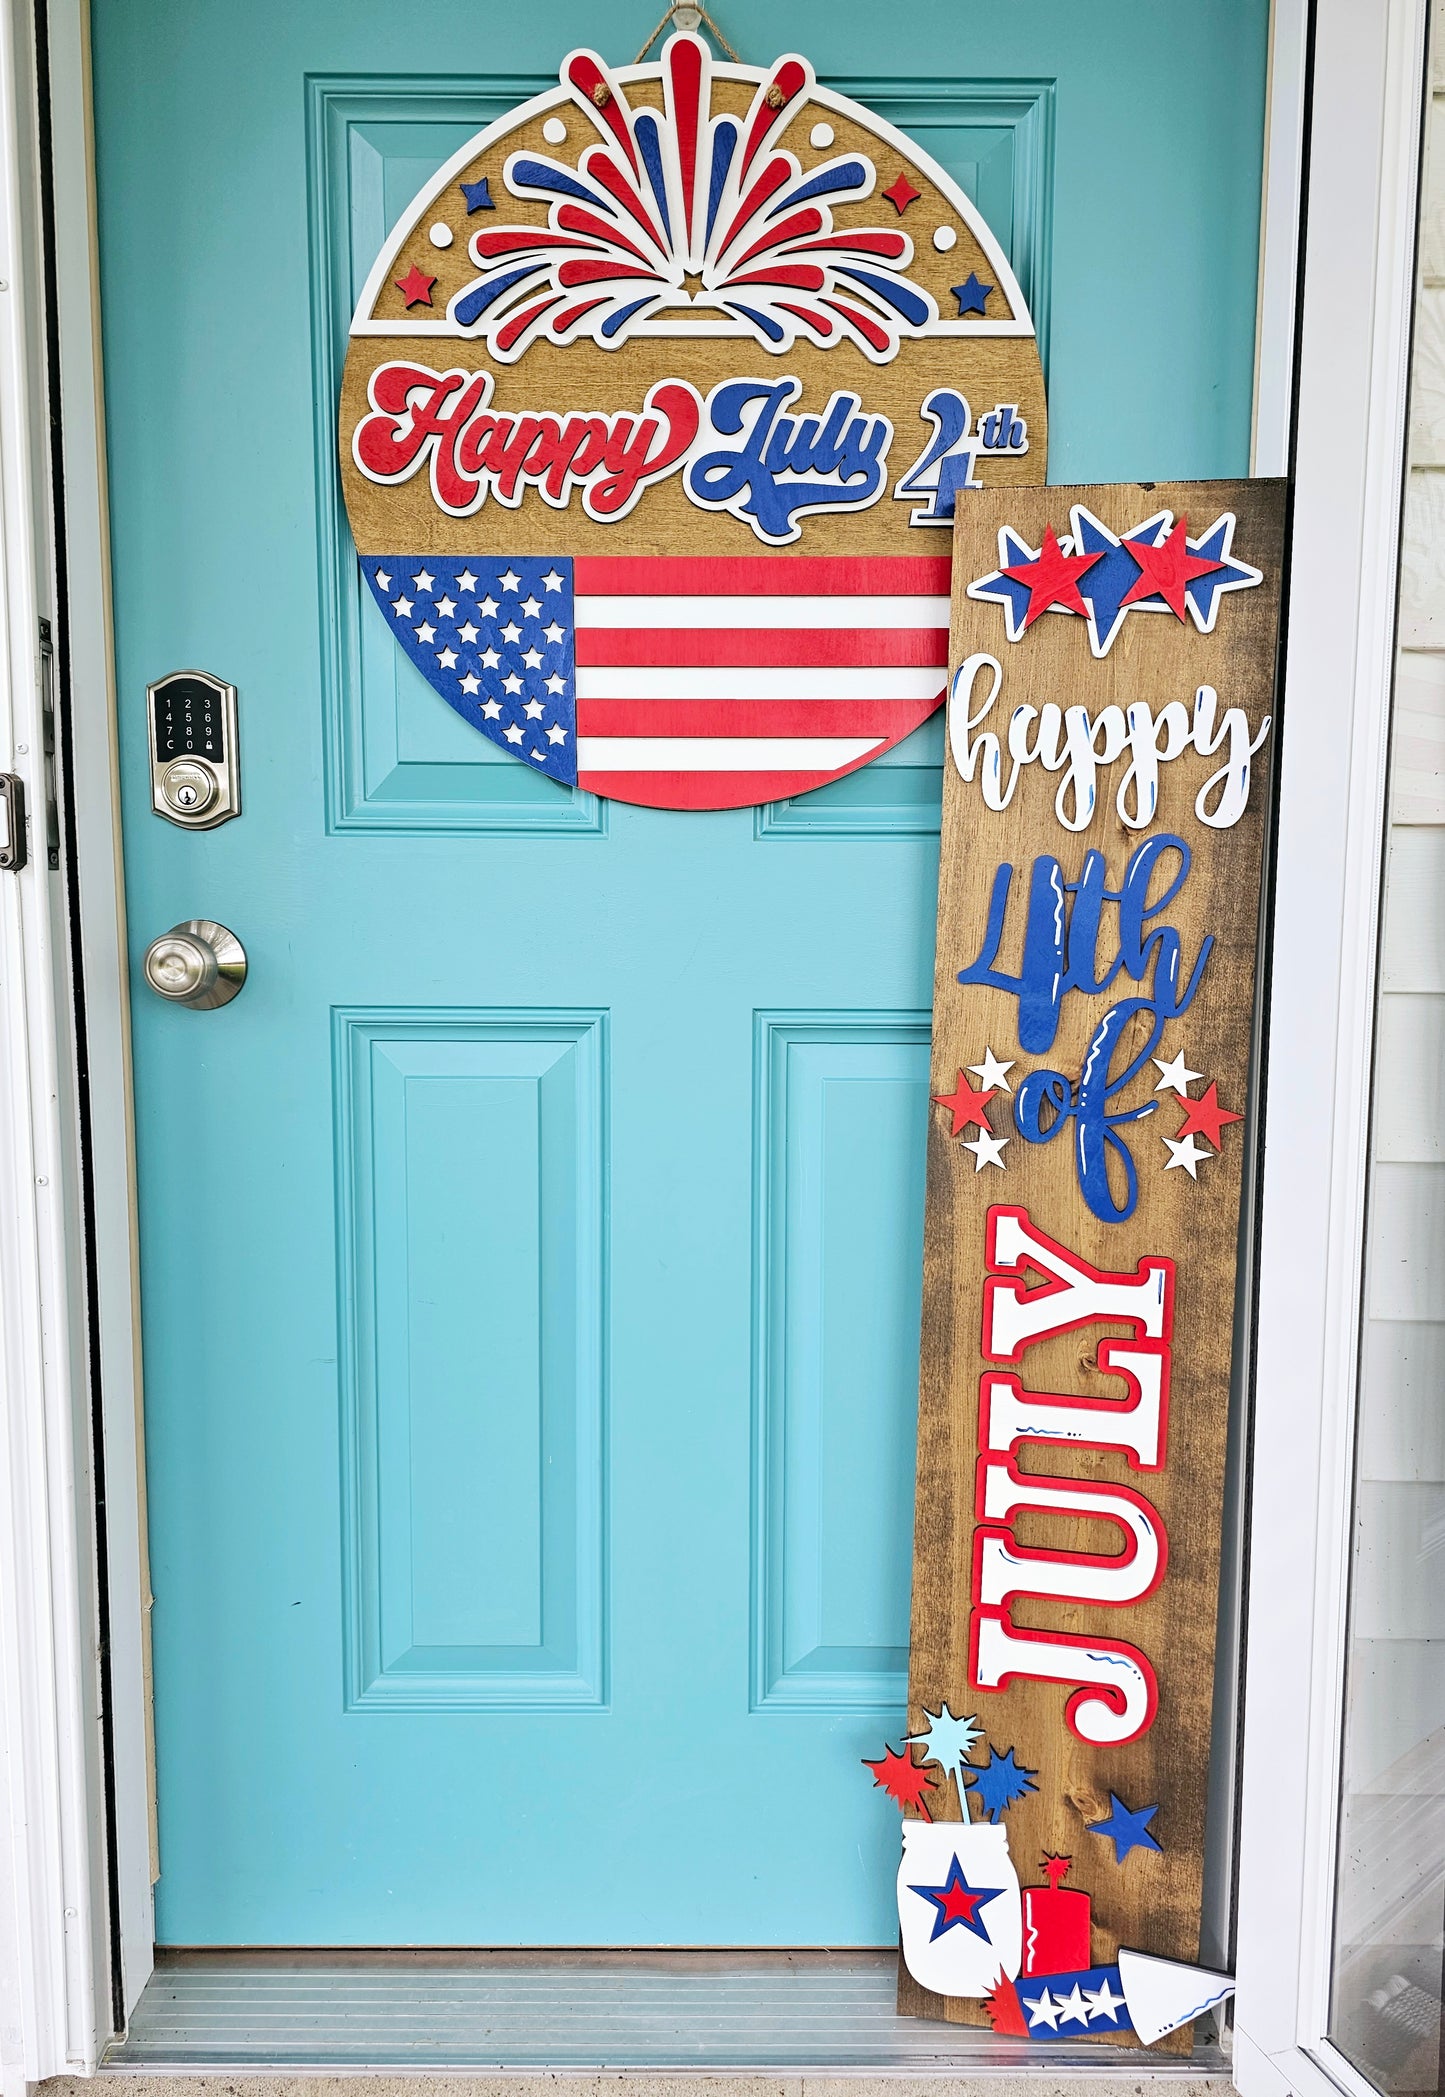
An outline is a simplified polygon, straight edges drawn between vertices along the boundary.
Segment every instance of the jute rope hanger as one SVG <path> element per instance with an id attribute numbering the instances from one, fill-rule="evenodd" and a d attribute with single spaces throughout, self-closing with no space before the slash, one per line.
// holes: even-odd
<path id="1" fill-rule="evenodd" d="M 664 30 L 670 26 L 676 30 L 695 32 L 700 23 L 704 24 L 733 63 L 742 63 L 738 54 L 721 31 L 705 7 L 696 0 L 674 0 L 640 49 L 633 63 L 641 63 Z"/>

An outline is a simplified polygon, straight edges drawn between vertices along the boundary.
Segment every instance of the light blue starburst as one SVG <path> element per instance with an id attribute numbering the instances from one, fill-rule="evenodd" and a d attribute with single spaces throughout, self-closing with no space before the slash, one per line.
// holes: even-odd
<path id="1" fill-rule="evenodd" d="M 910 1742 L 922 1745 L 925 1750 L 923 1762 L 936 1764 L 947 1774 L 953 1775 L 958 1791 L 962 1818 L 966 1821 L 972 1817 L 965 1793 L 964 1770 L 973 1746 L 982 1738 L 982 1729 L 975 1718 L 954 1716 L 945 1700 L 937 1714 L 925 1710 L 926 1726 L 918 1735 L 908 1736 Z"/>

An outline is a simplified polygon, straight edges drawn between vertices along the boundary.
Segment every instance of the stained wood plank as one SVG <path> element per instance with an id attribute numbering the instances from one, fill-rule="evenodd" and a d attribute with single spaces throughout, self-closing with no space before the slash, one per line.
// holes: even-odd
<path id="1" fill-rule="evenodd" d="M 1008 1136 L 1005 1170 L 977 1163 L 939 1106 L 930 1120 L 909 1718 L 914 1731 L 941 1703 L 978 1716 L 991 1742 L 1037 1773 L 1037 1791 L 1007 1812 L 1011 1855 L 1024 1884 L 1039 1883 L 1044 1852 L 1073 1857 L 1069 1884 L 1093 1895 L 1093 1963 L 1109 1963 L 1120 1945 L 1188 1961 L 1198 1956 L 1221 1521 L 1241 1179 L 1248 1122 L 1231 1122 L 1196 1174 L 1165 1168 L 1184 1104 L 1150 1063 L 1111 1102 L 1111 1113 L 1152 1102 L 1155 1111 L 1118 1129 L 1138 1165 L 1138 1204 L 1126 1221 L 1102 1221 L 1082 1198 L 1071 1137 L 1025 1142 L 1011 1119 L 1019 1082 L 1032 1068 L 1052 1068 L 1077 1085 L 1090 1040 L 1109 1006 L 1151 987 L 1123 976 L 1104 993 L 1065 992 L 1054 1045 L 1035 1054 L 1020 1047 L 1017 999 L 1004 988 L 956 980 L 981 952 L 997 868 L 1017 868 L 996 968 L 1019 970 L 1027 872 L 1040 855 L 1056 856 L 1066 882 L 1076 881 L 1090 849 L 1102 853 L 1116 895 L 1129 857 L 1147 837 L 1179 836 L 1193 855 L 1187 881 L 1146 929 L 1174 928 L 1188 973 L 1207 935 L 1214 941 L 1191 1006 L 1166 1022 L 1152 1052 L 1167 1060 L 1184 1051 L 1194 1099 L 1216 1082 L 1221 1106 L 1244 1113 L 1260 915 L 1260 877 L 1274 734 L 1254 759 L 1246 810 L 1233 828 L 1211 829 L 1196 815 L 1196 795 L 1225 758 L 1189 749 L 1160 767 L 1158 810 L 1145 830 L 1128 828 L 1115 805 L 1127 758 L 1099 766 L 1097 809 L 1083 830 L 1066 830 L 1054 810 L 1062 774 L 1024 764 L 1008 808 L 994 812 L 951 760 L 945 766 L 932 1090 L 944 1095 L 989 1049 L 1015 1066 L 988 1111 L 995 1134 Z M 1015 1626 L 1138 1647 L 1158 1677 L 1158 1708 L 1150 1726 L 1127 1745 L 1091 1746 L 1066 1724 L 1067 1685 L 1020 1678 L 989 1694 L 977 1687 L 970 1660 L 981 1349 L 989 1203 L 1021 1205 L 1049 1235 L 1100 1269 L 1130 1273 L 1147 1257 L 1176 1261 L 1167 1442 L 1162 1470 L 1133 1471 L 1119 1449 L 1021 1442 L 1013 1453 L 1020 1472 L 1131 1488 L 1149 1498 L 1168 1537 L 1167 1571 L 1153 1593 L 1124 1608 L 1020 1596 L 1011 1607 Z M 1014 706 L 1184 703 L 1207 683 L 1257 731 L 1274 706 L 1284 484 L 1252 482 L 984 491 L 958 505 L 950 663 L 987 650 L 1002 664 L 1003 683 L 987 726 L 1001 733 Z M 1222 596 L 1212 634 L 1168 614 L 1130 615 L 1103 659 L 1091 655 L 1084 619 L 1045 613 L 1011 646 L 1000 606 L 968 599 L 965 585 L 996 567 L 1000 525 L 1038 548 L 1047 526 L 1064 535 L 1076 500 L 1120 534 L 1167 508 L 1197 533 L 1227 509 L 1238 515 L 1232 554 L 1264 571 L 1264 584 Z M 1107 1321 L 1037 1342 L 1015 1370 L 1027 1390 L 1118 1402 L 1125 1387 L 1099 1367 L 1099 1342 L 1130 1327 Z M 1023 1511 L 1013 1525 L 1020 1547 L 1057 1553 L 1117 1551 L 1117 1525 Z M 1122 1861 L 1089 1824 L 1107 1816 L 1111 1791 L 1135 1809 L 1154 1804 L 1159 1852 L 1136 1848 Z M 900 2009 L 973 2024 L 984 2020 L 981 2003 L 930 1996 L 901 1972 Z M 1112 1068 L 1119 1072 L 1153 1025 L 1145 1009 L 1134 1011 Z M 1097 945 L 1100 977 L 1115 953 L 1119 912 L 1106 903 Z M 939 1811 L 957 1817 L 951 1785 Z"/>

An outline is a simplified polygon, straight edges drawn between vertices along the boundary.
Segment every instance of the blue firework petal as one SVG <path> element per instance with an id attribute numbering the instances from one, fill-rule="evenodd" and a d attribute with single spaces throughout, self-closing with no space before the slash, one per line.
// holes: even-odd
<path id="1" fill-rule="evenodd" d="M 655 302 L 658 295 L 654 293 L 637 300 L 609 315 L 601 324 L 600 332 L 603 336 L 610 337 L 614 335 L 625 325 L 627 321 L 648 305 Z"/>
<path id="2" fill-rule="evenodd" d="M 652 191 L 658 207 L 667 242 L 671 247 L 672 237 L 667 201 L 658 122 L 654 112 L 644 111 L 637 115 L 634 125 L 635 136 Z"/>
<path id="3" fill-rule="evenodd" d="M 511 181 L 548 192 L 574 197 L 596 207 L 602 202 L 594 188 L 586 186 L 568 173 L 549 162 L 530 159 L 518 159 L 509 170 Z M 610 203 L 602 206 L 610 212 Z"/>
<path id="4" fill-rule="evenodd" d="M 547 270 L 547 261 L 535 261 L 496 277 L 485 279 L 461 298 L 454 309 L 454 318 L 462 326 L 469 326 L 508 289 Z"/>
<path id="5" fill-rule="evenodd" d="M 871 171 L 865 161 L 839 162 L 823 170 L 797 189 L 788 190 L 783 199 L 772 208 L 767 215 L 771 219 L 811 198 L 843 191 L 861 190 L 867 186 Z"/>
<path id="6" fill-rule="evenodd" d="M 719 123 L 714 134 L 709 182 L 709 193 L 705 241 L 710 241 L 729 169 L 736 151 L 741 127 L 730 119 Z"/>
<path id="7" fill-rule="evenodd" d="M 838 273 L 853 279 L 896 310 L 913 325 L 924 325 L 929 317 L 928 305 L 906 284 L 856 267 L 838 264 Z"/>
<path id="8" fill-rule="evenodd" d="M 729 300 L 724 303 L 732 310 L 745 317 L 761 329 L 771 341 L 782 342 L 785 337 L 785 331 L 770 315 L 736 301 Z"/>

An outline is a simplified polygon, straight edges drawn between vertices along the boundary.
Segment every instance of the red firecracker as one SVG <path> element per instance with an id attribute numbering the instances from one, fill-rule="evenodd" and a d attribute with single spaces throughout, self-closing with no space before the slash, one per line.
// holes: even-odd
<path id="1" fill-rule="evenodd" d="M 1091 1896 L 1086 1892 L 1063 1889 L 1060 1883 L 1072 1862 L 1068 1857 L 1045 1856 L 1043 1866 L 1048 1885 L 1023 1888 L 1023 1975 L 1027 1977 L 1088 1970 L 1091 1966 Z"/>

